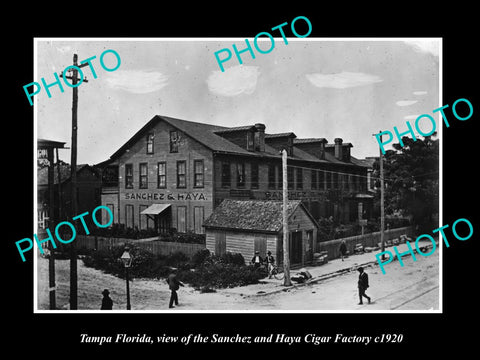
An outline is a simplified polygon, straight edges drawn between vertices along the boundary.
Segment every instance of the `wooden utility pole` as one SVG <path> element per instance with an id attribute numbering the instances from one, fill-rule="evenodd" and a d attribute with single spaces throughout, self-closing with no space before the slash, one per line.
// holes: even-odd
<path id="1" fill-rule="evenodd" d="M 52 228 L 57 225 L 57 220 L 54 214 L 54 184 L 55 186 L 54 177 L 54 158 L 53 147 L 49 147 L 47 151 L 48 163 L 49 161 L 48 170 L 48 177 L 49 199 L 49 209 L 48 213 L 49 215 L 48 228 Z M 56 293 L 55 270 L 55 264 L 54 249 L 51 242 L 48 243 L 49 255 L 48 261 L 49 271 L 49 300 L 50 310 L 56 310 Z M 57 155 L 58 153 L 58 147 L 57 149 Z"/>
<path id="2" fill-rule="evenodd" d="M 384 177 L 383 160 L 382 149 L 380 148 L 379 160 L 380 168 L 380 183 L 381 199 L 380 197 L 381 226 L 380 224 L 381 230 L 380 234 L 381 236 L 381 244 L 382 260 L 385 260 L 385 242 L 384 235 L 385 225 L 384 202 Z M 380 141 L 382 144 L 382 136 L 381 134 L 380 136 Z"/>
<path id="3" fill-rule="evenodd" d="M 71 79 L 72 81 L 73 92 L 72 109 L 72 133 L 71 156 L 71 216 L 72 218 L 78 215 L 77 202 L 77 181 L 76 177 L 77 173 L 77 119 L 78 97 L 78 71 L 77 69 L 88 65 L 88 63 L 78 65 L 78 58 L 77 54 L 73 54 L 73 67 L 68 67 L 72 69 L 72 76 L 66 76 L 62 72 L 61 76 L 67 79 Z M 77 294 L 78 290 L 77 281 L 77 256 L 75 242 L 70 242 L 70 310 L 77 310 Z M 87 80 L 82 78 L 83 82 L 87 82 Z M 73 226 L 76 228 L 75 222 L 73 222 Z"/>
<path id="4" fill-rule="evenodd" d="M 61 173 L 59 155 L 58 148 L 56 148 L 57 169 L 58 187 L 58 219 L 62 219 L 62 200 L 61 179 Z"/>
<path id="5" fill-rule="evenodd" d="M 282 210 L 283 220 L 283 256 L 284 278 L 284 286 L 291 286 L 290 271 L 289 246 L 289 240 L 288 217 L 287 207 L 288 203 L 288 189 L 287 166 L 287 152 L 284 148 L 282 151 L 282 169 L 283 179 L 282 183 L 283 199 L 283 206 Z"/>

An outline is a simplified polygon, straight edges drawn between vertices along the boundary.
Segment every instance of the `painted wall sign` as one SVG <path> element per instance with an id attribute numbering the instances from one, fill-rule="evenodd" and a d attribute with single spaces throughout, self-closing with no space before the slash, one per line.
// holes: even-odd
<path id="1" fill-rule="evenodd" d="M 202 193 L 189 193 L 191 192 L 183 193 L 150 193 L 144 192 L 140 193 L 130 192 L 132 193 L 127 192 L 125 195 L 125 200 L 151 200 L 158 201 L 156 200 L 180 201 L 193 200 L 200 201 L 198 200 L 206 201 L 207 197 Z"/>
<path id="2" fill-rule="evenodd" d="M 309 191 L 295 191 L 289 190 L 288 194 L 288 198 L 292 200 L 315 199 L 323 199 L 325 195 L 321 192 Z M 268 191 L 266 192 L 265 193 L 265 199 L 270 200 L 281 200 L 283 195 L 282 196 L 282 192 L 276 191 L 270 192 L 272 191 Z"/>

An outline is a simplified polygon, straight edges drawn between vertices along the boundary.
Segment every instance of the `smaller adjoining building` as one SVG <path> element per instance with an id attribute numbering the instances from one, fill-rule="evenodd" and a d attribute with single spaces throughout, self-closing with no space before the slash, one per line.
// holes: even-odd
<path id="1" fill-rule="evenodd" d="M 82 213 L 87 212 L 91 214 L 94 209 L 101 204 L 101 194 L 102 180 L 98 171 L 94 168 L 86 164 L 81 164 L 77 165 L 77 184 L 76 188 L 78 205 L 77 214 L 71 214 L 71 198 L 72 186 L 70 165 L 65 163 L 59 163 L 52 167 L 53 171 L 53 183 L 52 185 L 54 194 L 53 199 L 54 205 L 49 204 L 51 201 L 48 195 L 48 173 L 50 167 L 38 169 L 37 174 L 37 197 L 39 226 L 45 228 L 49 226 L 44 220 L 50 216 L 59 221 L 64 221 Z M 84 218 L 89 229 L 94 226 L 90 216 Z"/>
<path id="2" fill-rule="evenodd" d="M 257 250 L 264 259 L 268 251 L 272 252 L 277 264 L 283 264 L 283 228 L 282 201 L 268 200 L 237 200 L 225 199 L 204 222 L 206 237 L 206 248 L 216 255 L 221 255 L 227 252 L 240 253 L 248 264 Z M 315 251 L 318 226 L 315 220 L 305 207 L 301 200 L 289 200 L 287 206 L 290 265 L 295 266 L 300 266 L 313 262 L 313 255 Z"/>

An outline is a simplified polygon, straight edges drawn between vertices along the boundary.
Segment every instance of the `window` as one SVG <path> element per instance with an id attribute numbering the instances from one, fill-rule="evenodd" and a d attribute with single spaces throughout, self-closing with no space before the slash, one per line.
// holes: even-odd
<path id="1" fill-rule="evenodd" d="M 343 188 L 347 191 L 349 191 L 349 175 L 345 174 L 343 176 Z"/>
<path id="2" fill-rule="evenodd" d="M 243 163 L 237 163 L 237 187 L 244 187 L 245 185 L 245 164 Z"/>
<path id="3" fill-rule="evenodd" d="M 247 134 L 247 150 L 249 151 L 253 151 L 254 149 L 254 137 L 252 132 L 248 131 Z"/>
<path id="4" fill-rule="evenodd" d="M 203 160 L 195 160 L 194 163 L 194 187 L 201 188 L 205 187 L 204 186 L 204 164 Z"/>
<path id="5" fill-rule="evenodd" d="M 276 168 L 275 165 L 271 164 L 269 164 L 268 167 L 268 188 L 270 189 L 274 189 L 275 187 L 275 172 Z"/>
<path id="6" fill-rule="evenodd" d="M 184 206 L 178 206 L 177 209 L 177 231 L 181 233 L 185 233 L 186 231 L 186 214 L 187 208 Z"/>
<path id="7" fill-rule="evenodd" d="M 197 234 L 203 234 L 204 232 L 203 224 L 204 222 L 204 207 L 194 207 L 194 232 Z"/>
<path id="8" fill-rule="evenodd" d="M 327 189 L 331 189 L 331 172 L 326 171 L 328 172 L 324 173 L 326 174 L 326 187 Z"/>
<path id="9" fill-rule="evenodd" d="M 148 176 L 147 163 L 140 163 L 139 166 L 139 187 L 140 189 L 144 189 L 148 188 Z"/>
<path id="10" fill-rule="evenodd" d="M 125 167 L 125 188 L 129 188 L 129 189 L 133 188 L 133 165 L 131 164 L 126 164 Z"/>
<path id="11" fill-rule="evenodd" d="M 115 223 L 115 219 L 114 204 L 107 203 L 106 206 L 110 209 L 112 216 L 112 224 Z M 109 217 L 107 220 L 107 212 L 102 212 L 102 224 L 105 224 L 109 222 L 110 221 Z M 108 227 L 110 228 L 113 226 L 111 225 Z M 109 214 L 108 216 L 110 216 Z"/>
<path id="12" fill-rule="evenodd" d="M 159 162 L 157 166 L 157 187 L 160 188 L 166 188 L 166 162 Z"/>
<path id="13" fill-rule="evenodd" d="M 177 161 L 177 188 L 186 188 L 186 162 L 184 161 Z"/>
<path id="14" fill-rule="evenodd" d="M 318 189 L 321 190 L 325 189 L 325 173 L 323 171 L 319 171 L 318 174 Z"/>
<path id="15" fill-rule="evenodd" d="M 299 168 L 297 168 L 296 171 L 296 177 L 297 175 L 296 183 L 297 189 L 303 189 L 303 169 Z"/>
<path id="16" fill-rule="evenodd" d="M 128 228 L 132 228 L 133 230 L 134 224 L 134 206 L 130 204 L 126 204 L 128 205 L 125 205 L 125 226 Z"/>
<path id="17" fill-rule="evenodd" d="M 147 154 L 152 154 L 154 153 L 154 149 L 153 144 L 154 135 L 153 133 L 149 133 L 147 136 L 147 143 L 146 150 Z"/>
<path id="18" fill-rule="evenodd" d="M 170 152 L 173 153 L 179 152 L 178 151 L 178 133 L 175 129 L 174 131 L 170 131 Z"/>
<path id="19" fill-rule="evenodd" d="M 317 171 L 312 169 L 311 172 L 311 189 L 317 189 Z"/>
<path id="20" fill-rule="evenodd" d="M 290 167 L 287 167 L 287 175 L 288 189 L 293 189 L 294 187 L 294 168 Z"/>
<path id="21" fill-rule="evenodd" d="M 230 187 L 231 185 L 231 178 L 230 167 L 230 163 L 222 163 L 221 170 L 221 186 L 224 187 Z"/>
<path id="22" fill-rule="evenodd" d="M 259 167 L 258 163 L 252 163 L 251 166 L 251 188 L 254 189 L 258 189 L 259 187 Z"/>
<path id="23" fill-rule="evenodd" d="M 338 173 L 334 172 L 332 174 L 332 179 L 333 187 L 334 189 L 338 189 L 339 187 L 339 178 Z"/>

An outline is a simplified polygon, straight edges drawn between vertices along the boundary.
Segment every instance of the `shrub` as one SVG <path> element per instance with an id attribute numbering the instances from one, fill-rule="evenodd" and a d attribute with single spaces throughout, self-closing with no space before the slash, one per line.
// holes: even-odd
<path id="1" fill-rule="evenodd" d="M 226 264 L 231 264 L 240 266 L 245 265 L 245 261 L 243 255 L 240 253 L 235 253 L 227 252 L 221 256 L 222 261 Z"/>
<path id="2" fill-rule="evenodd" d="M 204 263 L 207 258 L 211 256 L 211 254 L 209 250 L 205 248 L 198 251 L 193 255 L 190 261 L 190 262 L 193 267 L 197 267 Z"/>
<path id="3" fill-rule="evenodd" d="M 266 275 L 250 266 L 244 265 L 240 266 L 232 264 L 219 263 L 211 264 L 208 263 L 193 271 L 180 271 L 177 275 L 180 281 L 188 283 L 198 289 L 206 287 L 211 288 L 225 288 L 248 285 L 257 283 Z"/>
<path id="4" fill-rule="evenodd" d="M 190 261 L 186 255 L 180 252 L 176 252 L 169 255 L 155 255 L 150 252 L 131 244 L 129 249 L 133 259 L 129 272 L 130 278 L 159 278 L 169 276 L 172 267 L 178 268 L 177 275 L 180 281 L 187 283 L 204 292 L 212 292 L 214 288 L 223 288 L 241 286 L 257 283 L 267 275 L 264 271 L 260 271 L 251 266 L 245 265 L 243 255 L 236 253 L 227 253 L 221 256 L 213 255 L 206 249 L 197 252 Z M 85 266 L 92 267 L 117 276 L 121 278 L 125 277 L 125 268 L 120 258 L 124 250 L 124 246 L 119 246 L 109 249 L 91 251 L 82 258 Z"/>
<path id="5" fill-rule="evenodd" d="M 128 271 L 131 278 L 158 278 L 166 276 L 170 273 L 172 267 L 177 267 L 187 271 L 190 267 L 187 256 L 180 252 L 176 252 L 169 255 L 155 255 L 148 251 L 134 245 L 130 245 L 130 253 L 133 258 L 132 264 Z M 124 250 L 124 246 L 119 246 L 109 249 L 105 249 L 92 251 L 85 255 L 82 259 L 86 267 L 92 267 L 117 276 L 123 278 L 125 275 L 125 268 L 120 258 Z"/>

